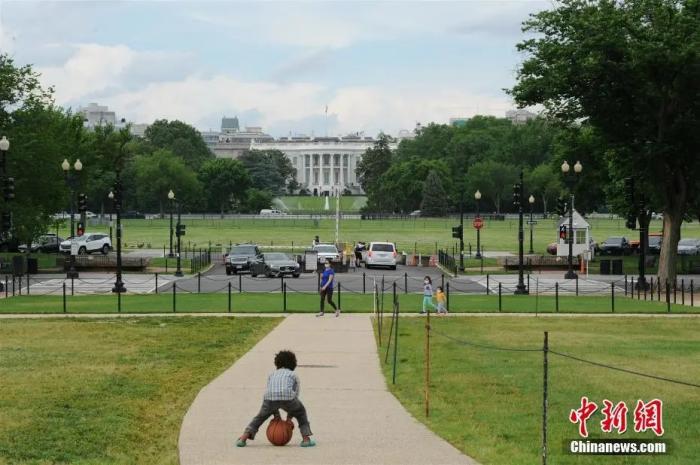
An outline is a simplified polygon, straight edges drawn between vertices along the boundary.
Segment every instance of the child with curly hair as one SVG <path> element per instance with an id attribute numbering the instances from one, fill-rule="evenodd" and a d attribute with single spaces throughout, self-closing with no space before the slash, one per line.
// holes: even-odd
<path id="1" fill-rule="evenodd" d="M 237 447 L 245 447 L 248 439 L 253 440 L 260 426 L 272 415 L 279 419 L 279 409 L 285 410 L 289 416 L 297 419 L 303 440 L 299 446 L 304 447 L 315 447 L 315 441 L 310 438 L 312 434 L 305 407 L 299 399 L 300 385 L 299 379 L 294 372 L 297 362 L 295 354 L 291 351 L 283 350 L 275 355 L 274 363 L 277 369 L 268 376 L 267 387 L 259 413 L 254 417 L 236 443 Z"/>

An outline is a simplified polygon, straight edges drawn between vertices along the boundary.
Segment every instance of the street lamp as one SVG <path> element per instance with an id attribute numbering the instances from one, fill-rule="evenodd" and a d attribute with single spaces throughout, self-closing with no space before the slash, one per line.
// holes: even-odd
<path id="1" fill-rule="evenodd" d="M 173 249 L 173 202 L 175 198 L 175 195 L 172 189 L 168 192 L 167 196 L 169 200 L 170 214 L 170 224 L 169 251 L 168 258 L 174 258 Z"/>
<path id="2" fill-rule="evenodd" d="M 523 218 L 523 197 L 524 191 L 523 172 L 521 168 L 519 179 L 519 183 L 514 185 L 514 202 L 518 209 L 519 221 L 518 238 L 519 248 L 518 255 L 519 259 L 518 274 L 518 282 L 514 294 L 519 295 L 526 295 L 530 293 L 524 282 L 524 241 Z"/>
<path id="3" fill-rule="evenodd" d="M 533 254 L 534 253 L 533 246 L 533 225 L 534 227 L 533 218 L 533 208 L 535 201 L 534 195 L 530 195 L 528 199 L 528 200 L 530 207 L 530 219 L 529 223 L 530 229 L 530 247 L 529 254 Z"/>
<path id="4" fill-rule="evenodd" d="M 113 237 L 112 215 L 112 212 L 114 208 L 113 204 L 111 210 L 110 208 L 109 215 L 109 226 L 110 244 L 112 243 Z M 114 194 L 112 190 L 111 189 L 108 195 L 108 198 L 113 202 L 114 198 Z"/>
<path id="5" fill-rule="evenodd" d="M 116 180 L 114 185 L 114 189 L 108 196 L 113 202 L 113 208 L 116 214 L 116 239 L 117 245 L 116 249 L 117 259 L 117 268 L 115 284 L 111 292 L 120 293 L 127 292 L 122 279 L 121 240 L 122 236 L 121 219 L 122 200 L 123 192 L 119 168 L 116 171 Z"/>
<path id="6" fill-rule="evenodd" d="M 482 195 L 478 189 L 474 195 L 476 202 L 476 218 L 480 218 L 480 200 Z M 477 250 L 475 256 L 476 259 L 480 259 L 482 258 L 480 242 L 480 228 L 477 228 Z"/>
<path id="7" fill-rule="evenodd" d="M 460 249 L 460 261 L 459 270 L 463 272 L 465 268 L 464 265 L 464 220 L 463 222 L 464 216 L 463 212 L 464 208 L 464 189 L 461 189 L 460 196 L 460 235 L 459 239 Z"/>
<path id="8" fill-rule="evenodd" d="M 70 266 L 66 276 L 69 278 L 76 278 L 80 275 L 75 268 L 75 255 L 72 245 L 75 238 L 75 223 L 74 212 L 75 194 L 79 181 L 79 173 L 83 170 L 83 165 L 78 158 L 73 165 L 74 172 L 71 172 L 71 166 L 67 159 L 63 159 L 65 160 L 61 163 L 61 167 L 64 173 L 64 179 L 65 183 L 69 189 L 70 195 L 69 201 L 70 219 L 70 228 L 71 246 L 69 262 L 70 260 Z"/>
<path id="9" fill-rule="evenodd" d="M 576 279 L 577 276 L 573 269 L 573 249 L 574 237 L 573 222 L 574 194 L 573 190 L 578 176 L 582 172 L 583 167 L 579 160 L 574 164 L 574 172 L 570 174 L 570 166 L 567 161 L 564 161 L 561 167 L 565 182 L 570 191 L 569 202 L 569 226 L 567 236 L 568 246 L 568 270 L 565 275 L 565 279 Z"/>
<path id="10" fill-rule="evenodd" d="M 179 277 L 184 277 L 183 273 L 181 269 L 181 237 L 184 233 L 184 225 L 181 224 L 181 202 L 177 200 L 174 195 L 171 201 L 175 202 L 177 206 L 177 222 L 176 226 L 177 248 L 177 267 L 174 276 Z"/>
<path id="11" fill-rule="evenodd" d="M 10 143 L 6 136 L 2 136 L 0 140 L 0 173 L 4 194 L 5 205 L 8 211 L 3 211 L 0 217 L 0 239 L 4 236 L 9 234 L 12 227 L 12 215 L 8 204 L 14 197 L 14 179 L 7 177 L 6 162 L 7 153 L 10 147 Z M 0 290 L 4 290 L 4 286 L 0 283 Z"/>

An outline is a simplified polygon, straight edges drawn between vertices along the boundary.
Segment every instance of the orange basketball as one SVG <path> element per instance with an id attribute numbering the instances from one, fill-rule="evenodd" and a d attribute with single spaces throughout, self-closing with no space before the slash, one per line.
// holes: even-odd
<path id="1" fill-rule="evenodd" d="M 269 423 L 266 432 L 267 437 L 270 442 L 271 443 L 276 446 L 285 446 L 291 439 L 294 426 L 290 418 L 285 420 L 274 418 Z"/>

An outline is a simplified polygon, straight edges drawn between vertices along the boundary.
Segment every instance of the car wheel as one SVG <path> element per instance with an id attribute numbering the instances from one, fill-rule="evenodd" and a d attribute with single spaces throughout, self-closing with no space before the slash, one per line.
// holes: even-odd
<path id="1" fill-rule="evenodd" d="M 395 270 L 398 268 L 396 267 L 398 266 L 394 265 L 390 267 L 392 271 L 393 270 Z"/>
<path id="2" fill-rule="evenodd" d="M 103 255 L 107 255 L 108 254 L 110 249 L 109 245 L 105 244 L 104 244 L 101 250 Z"/>
<path id="3" fill-rule="evenodd" d="M 294 277 L 292 278 L 299 278 L 300 276 L 300 274 L 296 273 L 291 275 Z"/>
<path id="4" fill-rule="evenodd" d="M 251 272 L 251 277 L 256 278 L 257 276 L 257 274 L 252 274 Z"/>
<path id="5" fill-rule="evenodd" d="M 227 268 L 226 271 L 226 275 L 230 275 L 232 274 L 230 269 Z"/>
<path id="6" fill-rule="evenodd" d="M 80 255 L 86 255 L 88 253 L 86 247 L 80 247 L 78 253 Z"/>

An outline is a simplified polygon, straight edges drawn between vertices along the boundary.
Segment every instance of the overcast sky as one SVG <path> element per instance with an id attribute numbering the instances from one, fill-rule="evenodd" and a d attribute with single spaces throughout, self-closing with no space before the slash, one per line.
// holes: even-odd
<path id="1" fill-rule="evenodd" d="M 414 127 L 416 122 L 447 122 L 450 117 L 490 114 L 501 116 L 514 105 L 501 89 L 513 86 L 517 66 L 524 58 L 515 51 L 515 44 L 524 38 L 520 25 L 529 14 L 551 6 L 550 2 L 522 1 L 400 2 L 234 2 L 208 1 L 190 2 L 134 1 L 49 2 L 0 0 L 0 50 L 13 56 L 18 64 L 32 63 L 46 85 L 55 86 L 57 103 L 74 108 L 93 102 L 108 105 L 119 116 L 141 124 L 160 118 L 184 120 L 202 130 L 219 129 L 221 116 L 238 116 L 242 125 L 261 126 L 276 137 L 290 133 L 340 134 L 362 131 L 372 136 L 381 130 L 391 133 Z"/>

